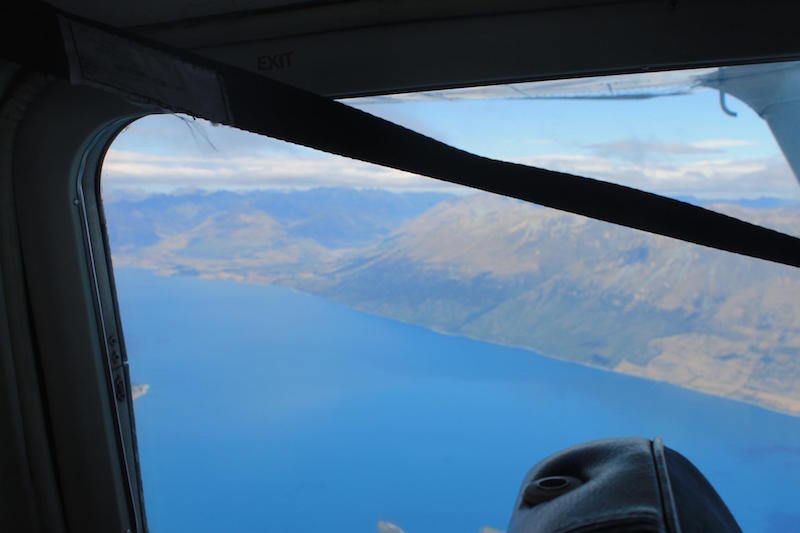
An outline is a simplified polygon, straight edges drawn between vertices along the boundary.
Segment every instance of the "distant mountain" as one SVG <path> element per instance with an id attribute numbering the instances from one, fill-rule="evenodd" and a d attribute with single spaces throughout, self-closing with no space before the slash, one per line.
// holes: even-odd
<path id="1" fill-rule="evenodd" d="M 791 268 L 716 251 L 486 194 L 458 197 L 346 191 L 332 189 L 292 193 L 269 202 L 239 194 L 235 202 L 227 194 L 153 198 L 119 210 L 119 203 L 107 206 L 115 262 L 180 273 L 292 285 L 363 310 L 442 331 L 531 349 L 551 356 L 677 384 L 719 395 L 753 402 L 800 415 L 800 273 Z M 789 232 L 800 228 L 800 210 L 792 206 L 748 207 L 726 204 L 713 208 Z"/>
<path id="2" fill-rule="evenodd" d="M 115 238 L 117 248 L 138 247 L 156 244 L 162 236 L 188 230 L 215 216 L 228 216 L 252 213 L 267 214 L 281 226 L 286 234 L 294 238 L 310 238 L 329 248 L 363 245 L 389 233 L 405 221 L 418 215 L 451 195 L 430 192 L 412 193 L 395 193 L 375 189 L 320 188 L 304 191 L 259 190 L 244 192 L 196 192 L 188 194 L 158 194 L 126 198 L 119 194 L 112 196 L 113 200 L 105 205 L 110 232 Z"/>
<path id="3" fill-rule="evenodd" d="M 296 279 L 331 268 L 347 249 L 375 242 L 450 195 L 426 192 L 414 193 L 394 193 L 381 190 L 362 190 L 335 188 L 323 188 L 304 191 L 197 192 L 186 194 L 158 194 L 133 197 L 129 200 L 117 193 L 104 206 L 114 259 L 119 264 L 133 264 L 171 274 L 200 275 L 272 283 L 291 283 Z"/>
<path id="4" fill-rule="evenodd" d="M 701 198 L 690 196 L 676 196 L 675 198 L 682 201 L 705 207 L 713 205 L 730 205 L 742 207 L 759 208 L 778 208 L 782 207 L 787 208 L 800 208 L 800 202 L 790 199 L 774 197 L 764 197 L 737 199 L 723 199 L 719 198 L 715 199 Z"/>

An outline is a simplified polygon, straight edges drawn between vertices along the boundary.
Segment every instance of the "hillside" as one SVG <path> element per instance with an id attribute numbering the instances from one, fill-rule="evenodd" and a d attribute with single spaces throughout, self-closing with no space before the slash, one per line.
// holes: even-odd
<path id="1" fill-rule="evenodd" d="M 301 193 L 292 200 L 306 207 L 291 209 L 278 199 L 256 201 L 241 194 L 237 202 L 220 202 L 215 195 L 160 197 L 107 206 L 115 264 L 142 266 L 168 272 L 290 285 L 366 311 L 451 333 L 527 348 L 555 357 L 673 383 L 722 396 L 754 402 L 778 410 L 800 414 L 800 274 L 790 268 L 715 251 L 485 194 L 461 197 L 363 192 L 329 190 Z M 788 231 L 800 226 L 800 210 L 790 207 L 753 208 L 722 204 L 715 208 Z"/>

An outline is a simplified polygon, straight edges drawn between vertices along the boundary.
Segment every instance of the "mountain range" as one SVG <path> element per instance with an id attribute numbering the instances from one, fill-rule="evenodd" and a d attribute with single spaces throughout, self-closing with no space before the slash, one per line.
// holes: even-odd
<path id="1" fill-rule="evenodd" d="M 396 193 L 375 190 L 315 189 L 306 191 L 199 192 L 125 199 L 117 195 L 105 205 L 114 264 L 154 269 L 162 273 L 287 285 L 372 313 L 424 326 L 441 332 L 526 348 L 549 356 L 675 384 L 800 415 L 800 275 L 795 269 L 718 251 L 484 193 L 457 196 L 435 193 Z M 800 227 L 800 208 L 779 202 L 717 203 L 708 207 L 790 233 Z"/>

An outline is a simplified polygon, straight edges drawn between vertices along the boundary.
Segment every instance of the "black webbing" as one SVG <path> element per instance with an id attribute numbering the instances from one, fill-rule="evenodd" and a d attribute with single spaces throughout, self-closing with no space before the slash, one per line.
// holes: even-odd
<path id="1" fill-rule="evenodd" d="M 620 185 L 559 172 L 485 158 L 456 148 L 341 103 L 241 69 L 214 62 L 187 52 L 144 40 L 104 26 L 85 21 L 80 22 L 172 58 L 174 62 L 214 71 L 222 83 L 226 97 L 227 118 L 208 116 L 179 98 L 166 99 L 141 92 L 129 92 L 130 96 L 155 103 L 164 109 L 183 112 L 224 123 L 234 127 L 331 153 L 499 194 L 557 209 L 718 249 L 794 266 L 800 266 L 800 239 L 687 203 Z M 62 63 L 67 56 L 62 43 L 44 54 L 25 52 L 25 43 L 31 43 L 30 33 L 35 31 L 41 45 L 42 28 L 51 30 L 58 25 L 56 12 L 41 7 L 35 14 L 27 13 L 27 24 L 16 20 L 0 25 L 2 54 L 14 61 L 35 66 L 61 76 L 70 69 Z M 49 36 L 45 39 L 48 45 L 59 40 Z"/>

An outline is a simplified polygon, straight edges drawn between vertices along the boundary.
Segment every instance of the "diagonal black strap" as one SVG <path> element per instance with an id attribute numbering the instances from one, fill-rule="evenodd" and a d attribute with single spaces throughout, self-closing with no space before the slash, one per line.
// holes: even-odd
<path id="1" fill-rule="evenodd" d="M 581 215 L 714 248 L 800 267 L 800 239 L 677 200 L 611 183 L 548 170 L 490 159 L 460 150 L 390 122 L 332 100 L 244 70 L 222 64 L 87 21 L 59 14 L 45 6 L 40 6 L 14 18 L 7 14 L 0 30 L 1 53 L 11 60 L 63 76 L 69 73 L 73 82 L 103 87 L 157 108 L 185 113 L 323 151 L 511 197 Z M 48 45 L 44 53 L 25 45 L 34 41 Z M 59 27 L 62 41 L 50 34 Z"/>

